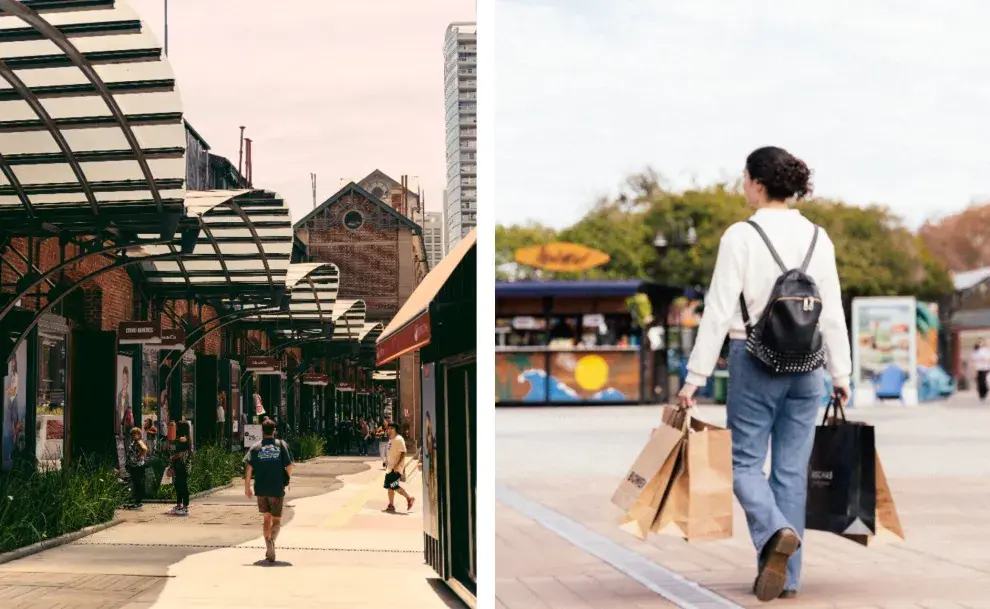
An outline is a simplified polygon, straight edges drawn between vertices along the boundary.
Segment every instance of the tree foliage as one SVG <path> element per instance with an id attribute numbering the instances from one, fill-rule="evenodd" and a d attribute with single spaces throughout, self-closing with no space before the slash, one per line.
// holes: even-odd
<path id="1" fill-rule="evenodd" d="M 613 258 L 607 265 L 579 275 L 585 278 L 640 278 L 676 285 L 707 285 L 710 279 L 722 233 L 733 223 L 745 220 L 752 213 L 737 185 L 721 184 L 677 192 L 665 187 L 658 174 L 648 170 L 629 178 L 624 192 L 613 200 L 601 200 L 577 223 L 559 232 L 536 224 L 496 228 L 496 266 L 512 260 L 512 252 L 519 247 L 548 243 L 556 240 L 573 242 L 602 250 Z M 838 268 L 847 297 L 859 296 L 913 294 L 923 298 L 938 298 L 951 292 L 951 280 L 939 256 L 929 249 L 928 240 L 911 233 L 889 209 L 880 206 L 858 207 L 838 201 L 820 199 L 800 204 L 801 212 L 825 229 L 836 244 Z M 685 234 L 689 226 L 695 227 L 696 239 L 692 247 L 668 248 L 661 258 L 653 243 L 658 232 L 671 240 L 679 233 Z M 514 279 L 551 276 L 521 269 L 519 273 L 498 272 L 498 279 Z M 576 278 L 570 274 L 557 274 L 557 278 Z"/>
<path id="2" fill-rule="evenodd" d="M 926 222 L 919 231 L 920 236 L 927 249 L 939 260 L 943 261 L 951 271 L 966 271 L 990 266 L 990 237 L 987 232 L 990 228 L 990 204 L 973 205 L 962 212 L 948 216 L 936 222 Z"/>

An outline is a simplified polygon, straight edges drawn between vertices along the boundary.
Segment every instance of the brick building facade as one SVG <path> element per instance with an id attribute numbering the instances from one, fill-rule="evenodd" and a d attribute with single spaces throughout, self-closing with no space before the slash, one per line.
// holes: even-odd
<path id="1" fill-rule="evenodd" d="M 426 274 L 427 267 L 420 226 L 399 212 L 383 200 L 352 181 L 295 224 L 295 233 L 299 252 L 303 260 L 314 262 L 331 262 L 338 266 L 341 278 L 338 299 L 363 299 L 367 306 L 366 320 L 387 324 L 409 297 Z M 420 423 L 420 402 L 418 376 L 418 355 L 410 354 L 400 358 L 398 388 L 401 421 L 407 425 L 407 441 L 417 446 Z"/>

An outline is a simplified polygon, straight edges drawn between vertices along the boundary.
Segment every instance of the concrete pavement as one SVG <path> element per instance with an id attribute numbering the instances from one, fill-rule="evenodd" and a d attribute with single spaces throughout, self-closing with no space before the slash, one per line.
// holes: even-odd
<path id="1" fill-rule="evenodd" d="M 264 607 L 269 608 L 365 608 L 414 607 L 427 609 L 462 606 L 422 561 L 422 516 L 418 505 L 408 513 L 400 501 L 398 514 L 383 513 L 385 502 L 380 463 L 370 459 L 325 457 L 297 466 L 290 489 L 275 565 L 265 562 L 260 518 L 254 500 L 246 499 L 240 481 L 232 488 L 193 502 L 190 517 L 165 516 L 168 506 L 146 505 L 142 512 L 121 512 L 124 523 L 74 543 L 0 566 L 0 605 L 6 609 L 171 609 Z M 420 477 L 415 474 L 406 486 L 419 496 Z"/>
<path id="2" fill-rule="evenodd" d="M 685 590 L 686 584 L 698 584 L 720 602 L 703 600 L 681 606 L 762 606 L 749 592 L 755 573 L 755 559 L 741 510 L 737 509 L 734 539 L 722 542 L 688 544 L 674 537 L 654 536 L 644 543 L 617 529 L 620 512 L 608 502 L 616 484 L 639 452 L 660 415 L 657 408 L 500 409 L 497 415 L 497 472 L 503 500 L 496 513 L 496 593 L 505 609 L 602 607 L 623 604 L 613 597 L 601 598 L 605 585 L 575 586 L 575 578 L 604 577 L 622 586 L 624 606 L 661 607 L 662 597 L 648 586 Z M 850 416 L 876 425 L 878 449 L 907 535 L 905 542 L 865 548 L 827 533 L 810 532 L 806 538 L 805 575 L 800 598 L 781 602 L 794 607 L 990 607 L 990 514 L 982 507 L 990 491 L 990 407 L 978 403 L 968 394 L 946 403 L 909 407 L 886 405 L 850 411 Z M 656 569 L 639 571 L 639 581 L 630 575 L 628 561 L 617 566 L 596 556 L 612 557 L 630 549 Z M 553 512 L 552 519 L 540 515 L 519 500 L 508 501 L 512 491 Z M 724 408 L 703 407 L 699 416 L 716 423 L 724 423 Z M 538 560 L 525 546 L 526 538 L 540 539 L 544 552 Z M 551 578 L 556 582 L 531 581 L 530 569 L 540 578 Z M 565 537 L 547 531 L 547 527 L 570 531 Z"/>

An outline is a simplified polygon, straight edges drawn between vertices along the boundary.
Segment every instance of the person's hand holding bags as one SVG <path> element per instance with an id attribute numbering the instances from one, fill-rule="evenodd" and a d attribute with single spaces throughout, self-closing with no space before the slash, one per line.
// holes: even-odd
<path id="1" fill-rule="evenodd" d="M 696 404 L 694 397 L 697 390 L 697 387 L 687 382 L 682 388 L 678 394 L 678 404 L 680 408 L 685 409 L 693 408 Z"/>

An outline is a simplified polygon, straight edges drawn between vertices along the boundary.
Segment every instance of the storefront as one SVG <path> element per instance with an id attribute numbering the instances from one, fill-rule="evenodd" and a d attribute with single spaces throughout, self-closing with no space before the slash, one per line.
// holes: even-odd
<path id="1" fill-rule="evenodd" d="M 637 323 L 628 301 L 638 294 L 646 295 L 652 310 L 666 310 L 678 290 L 638 281 L 547 281 L 496 284 L 496 403 L 504 405 L 590 404 L 605 403 L 646 403 L 660 401 L 665 385 L 665 366 L 656 365 L 666 359 L 662 330 L 654 338 Z"/>
<path id="2" fill-rule="evenodd" d="M 471 608 L 476 605 L 477 551 L 475 495 L 477 470 L 476 443 L 477 432 L 476 299 L 477 278 L 476 231 L 472 231 L 426 277 L 378 338 L 376 364 L 381 367 L 407 353 L 419 351 L 422 364 L 419 371 L 422 402 L 422 449 L 424 550 L 426 561 Z"/>

